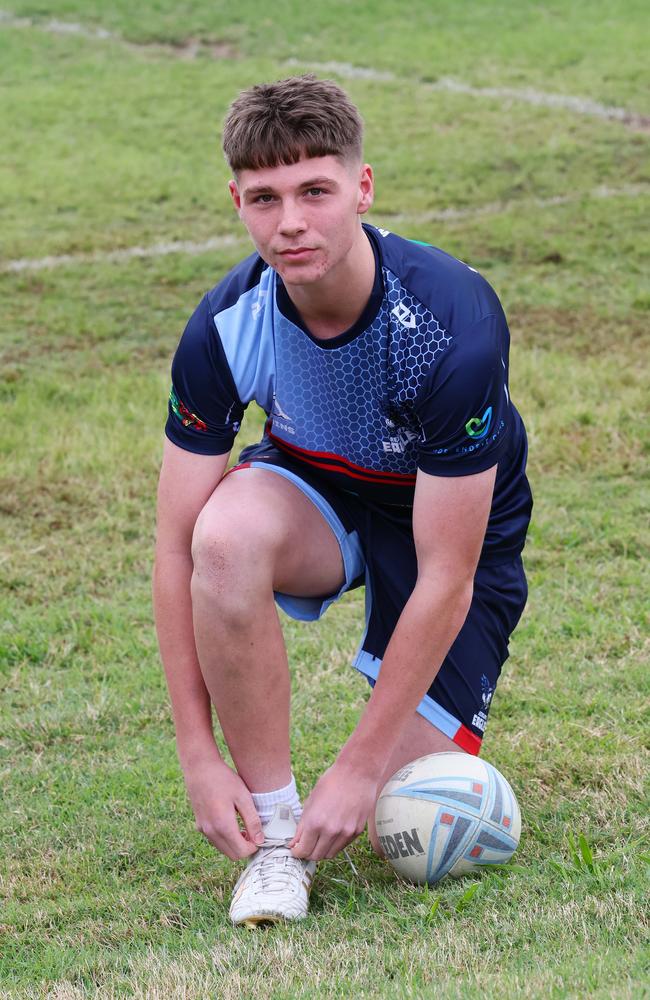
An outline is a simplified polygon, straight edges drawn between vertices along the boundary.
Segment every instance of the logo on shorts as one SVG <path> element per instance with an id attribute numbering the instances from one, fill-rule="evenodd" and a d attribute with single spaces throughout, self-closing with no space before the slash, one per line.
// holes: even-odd
<path id="1" fill-rule="evenodd" d="M 472 725 L 484 732 L 487 724 L 487 715 L 494 692 L 495 686 L 490 684 L 488 677 L 484 673 L 481 677 L 481 690 L 482 709 L 472 717 Z"/>
<path id="2" fill-rule="evenodd" d="M 490 405 L 485 411 L 482 417 L 473 417 L 469 419 L 465 425 L 466 432 L 472 439 L 481 439 L 487 435 L 491 424 L 492 416 L 492 408 Z"/>

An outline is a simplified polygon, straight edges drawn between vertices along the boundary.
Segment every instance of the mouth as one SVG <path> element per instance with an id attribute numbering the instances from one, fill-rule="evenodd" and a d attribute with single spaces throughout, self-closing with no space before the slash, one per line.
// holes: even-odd
<path id="1" fill-rule="evenodd" d="M 286 260 L 299 260 L 305 258 L 315 252 L 314 248 L 306 247 L 299 247 L 297 248 L 292 248 L 285 250 L 279 252 L 279 255 Z"/>

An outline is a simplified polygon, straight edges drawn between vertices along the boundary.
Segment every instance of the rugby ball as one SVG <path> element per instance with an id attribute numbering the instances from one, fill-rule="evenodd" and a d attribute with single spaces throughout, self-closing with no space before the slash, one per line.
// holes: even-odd
<path id="1" fill-rule="evenodd" d="M 508 861 L 518 846 L 521 829 L 520 809 L 511 786 L 495 767 L 478 757 L 464 753 L 444 752 L 420 757 L 398 770 L 384 787 L 376 805 L 375 823 L 379 841 L 388 861 L 401 876 L 418 884 L 433 884 L 447 875 L 457 877 L 487 866 L 501 865 Z"/>

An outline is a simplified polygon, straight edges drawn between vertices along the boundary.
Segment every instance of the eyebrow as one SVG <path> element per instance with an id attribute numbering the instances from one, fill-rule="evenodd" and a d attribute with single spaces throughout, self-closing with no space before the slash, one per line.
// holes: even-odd
<path id="1" fill-rule="evenodd" d="M 307 189 L 313 187 L 319 187 L 324 185 L 337 186 L 337 182 L 333 178 L 322 176 L 314 178 L 308 180 L 299 185 L 299 189 Z M 274 189 L 271 185 L 263 184 L 254 184 L 245 188 L 243 192 L 244 197 L 252 196 L 264 193 L 274 193 Z"/>

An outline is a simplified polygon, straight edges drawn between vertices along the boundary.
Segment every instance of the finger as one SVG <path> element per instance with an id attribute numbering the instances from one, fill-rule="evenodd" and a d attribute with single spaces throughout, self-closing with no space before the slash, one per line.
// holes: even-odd
<path id="1" fill-rule="evenodd" d="M 332 852 L 340 836 L 338 832 L 334 833 L 328 830 L 320 830 L 316 829 L 313 831 L 307 831 L 306 835 L 297 846 L 302 853 L 298 854 L 292 850 L 294 856 L 316 861 L 319 861 L 329 857 L 334 856 Z"/>
<path id="2" fill-rule="evenodd" d="M 319 861 L 331 858 L 337 854 L 339 849 L 335 846 L 340 838 L 334 837 L 330 834 L 323 834 L 318 840 L 313 850 L 311 857 L 312 860 Z"/>
<path id="3" fill-rule="evenodd" d="M 291 849 L 296 845 L 301 838 L 303 832 L 304 826 L 303 820 L 304 814 L 304 810 L 301 818 L 298 822 L 298 826 L 294 835 L 288 842 L 287 846 Z"/>
<path id="4" fill-rule="evenodd" d="M 234 840 L 217 834 L 204 834 L 214 848 L 231 860 L 236 861 L 251 855 L 257 851 L 258 847 L 245 839 L 239 831 Z"/>
<path id="5" fill-rule="evenodd" d="M 219 826 L 210 826 L 201 830 L 212 845 L 220 852 L 232 860 L 238 860 L 254 853 L 259 847 L 245 838 L 237 823 L 234 811 L 229 821 Z"/>
<path id="6" fill-rule="evenodd" d="M 350 834 L 345 834 L 335 838 L 329 846 L 328 851 L 324 856 L 325 858 L 330 859 L 334 858 L 342 851 L 356 838 L 357 834 L 354 833 Z"/>
<path id="7" fill-rule="evenodd" d="M 313 852 L 319 839 L 319 835 L 317 831 L 307 827 L 302 830 L 300 836 L 296 835 L 294 846 L 291 848 L 291 852 L 294 857 L 302 859 L 311 859 L 314 857 Z"/>
<path id="8" fill-rule="evenodd" d="M 260 818 L 258 813 L 251 798 L 243 796 L 235 801 L 236 808 L 244 823 L 249 840 L 257 847 L 263 844 L 265 839 Z"/>
<path id="9" fill-rule="evenodd" d="M 215 831 L 207 829 L 201 831 L 210 844 L 220 853 L 232 860 L 238 860 L 237 852 L 232 848 L 227 840 L 222 835 Z"/>

